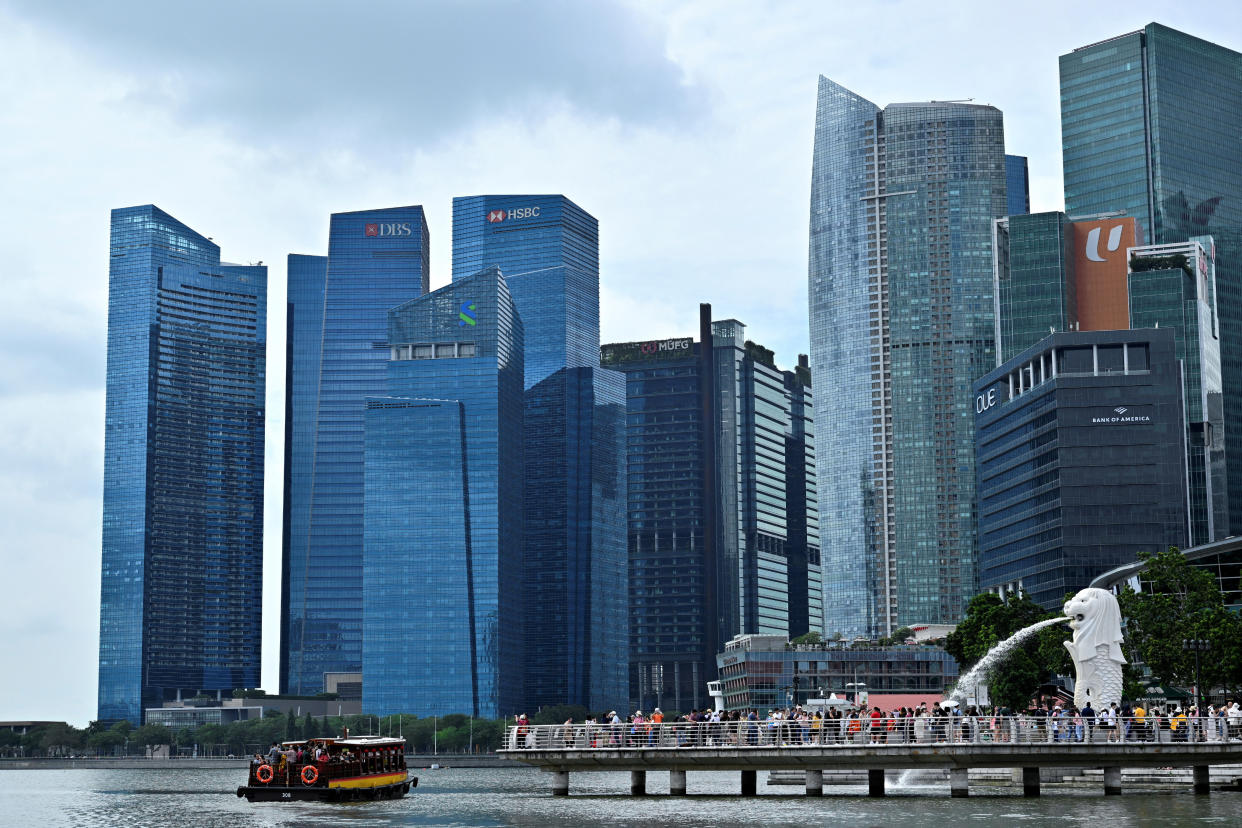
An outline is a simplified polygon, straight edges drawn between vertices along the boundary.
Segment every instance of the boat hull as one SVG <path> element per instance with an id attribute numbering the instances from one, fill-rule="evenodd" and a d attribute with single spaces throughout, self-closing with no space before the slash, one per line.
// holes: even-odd
<path id="1" fill-rule="evenodd" d="M 373 800 L 401 798 L 417 785 L 418 777 L 410 777 L 404 781 L 385 785 L 366 787 L 346 787 L 338 786 L 330 787 L 308 786 L 287 787 L 281 786 L 241 786 L 236 790 L 237 797 L 244 797 L 251 802 L 300 802 L 311 801 L 334 802 L 369 801 Z"/>

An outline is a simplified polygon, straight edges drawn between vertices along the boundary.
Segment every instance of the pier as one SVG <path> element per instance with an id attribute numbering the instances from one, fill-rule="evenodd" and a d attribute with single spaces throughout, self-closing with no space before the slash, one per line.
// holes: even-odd
<path id="1" fill-rule="evenodd" d="M 554 795 L 569 795 L 572 773 L 629 770 L 631 795 L 645 796 L 647 773 L 668 771 L 671 795 L 687 794 L 690 771 L 739 771 L 741 796 L 755 796 L 757 770 L 804 771 L 807 796 L 822 796 L 824 770 L 867 770 L 869 796 L 885 796 L 885 770 L 948 769 L 951 796 L 963 797 L 968 795 L 970 768 L 1021 768 L 1025 796 L 1039 796 L 1041 767 L 1103 769 L 1103 794 L 1120 795 L 1122 768 L 1192 767 L 1194 792 L 1208 794 L 1210 766 L 1242 764 L 1242 740 L 1216 730 L 1214 721 L 1190 722 L 1182 733 L 1123 726 L 1113 733 L 1090 727 L 1080 734 L 1050 730 L 1043 719 L 986 717 L 968 723 L 957 719 L 934 719 L 916 732 L 911 726 L 836 733 L 806 728 L 795 722 L 666 723 L 522 726 L 509 727 L 502 756 L 540 768 L 551 776 Z"/>

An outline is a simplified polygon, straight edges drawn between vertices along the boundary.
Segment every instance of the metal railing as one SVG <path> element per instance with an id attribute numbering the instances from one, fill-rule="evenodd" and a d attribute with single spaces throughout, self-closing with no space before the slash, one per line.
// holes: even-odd
<path id="1" fill-rule="evenodd" d="M 1107 720 L 1102 717 L 1018 715 L 1014 716 L 896 717 L 848 719 L 771 719 L 750 721 L 542 725 L 509 725 L 503 750 L 515 751 L 716 748 L 782 748 L 934 745 L 939 744 L 1149 744 L 1196 743 L 1242 741 L 1242 725 L 1220 717 L 1190 717 L 1148 716 Z"/>

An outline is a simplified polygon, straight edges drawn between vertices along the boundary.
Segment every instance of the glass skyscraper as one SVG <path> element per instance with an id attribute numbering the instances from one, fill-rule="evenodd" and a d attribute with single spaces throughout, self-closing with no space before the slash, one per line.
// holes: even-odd
<path id="1" fill-rule="evenodd" d="M 317 257 L 290 257 L 288 314 L 291 321 L 288 382 L 291 406 L 287 409 L 286 508 L 282 595 L 281 690 L 288 693 L 313 694 L 324 692 L 324 673 L 361 671 L 363 607 L 362 591 L 364 399 L 386 394 L 386 366 L 388 362 L 388 310 L 428 291 L 428 231 L 421 206 L 411 206 L 331 215 L 327 262 Z"/>
<path id="2" fill-rule="evenodd" d="M 1024 156 L 1005 155 L 1007 202 L 1007 214 L 1012 216 L 1030 213 L 1029 180 L 1028 159 Z"/>
<path id="3" fill-rule="evenodd" d="M 1060 90 L 1066 211 L 1072 215 L 1116 211 L 1138 219 L 1149 242 L 1157 244 L 1183 243 L 1196 236 L 1213 236 L 1219 297 L 1227 456 L 1242 457 L 1242 163 L 1242 53 L 1154 23 L 1140 30 L 1074 50 L 1060 57 Z M 1242 462 L 1229 468 L 1230 525 L 1242 525 Z"/>
<path id="4" fill-rule="evenodd" d="M 260 677 L 266 330 L 266 267 L 222 264 L 217 245 L 153 205 L 112 210 L 106 396 L 98 719 L 142 723 L 143 710 L 177 698 L 258 686 Z"/>
<path id="5" fill-rule="evenodd" d="M 457 712 L 492 718 L 516 713 L 522 702 L 523 550 L 523 328 L 501 273 L 491 267 L 393 309 L 389 315 L 386 395 L 367 398 L 365 417 L 365 518 L 363 568 L 363 707 L 379 716 L 403 711 L 425 716 Z"/>
<path id="6" fill-rule="evenodd" d="M 625 540 L 624 377 L 599 365 L 599 301 L 598 222 L 564 195 L 484 195 L 453 199 L 453 278 L 455 282 L 485 267 L 500 268 L 525 331 L 525 552 L 523 594 L 526 599 L 526 639 L 524 648 L 525 706 L 530 709 L 559 704 L 578 704 L 594 709 L 614 706 L 627 695 L 627 556 Z"/>
<path id="7" fill-rule="evenodd" d="M 702 707 L 707 701 L 705 683 L 716 678 L 715 656 L 735 634 L 760 632 L 788 637 L 821 630 L 821 592 L 814 448 L 809 370 L 782 372 L 776 368 L 772 352 L 744 338 L 745 326 L 736 320 L 711 321 L 709 305 L 701 306 L 700 343 L 684 338 L 605 345 L 602 363 L 626 374 L 630 577 L 630 700 L 641 709 L 663 704 L 679 710 Z"/>
<path id="8" fill-rule="evenodd" d="M 904 623 L 956 623 L 976 588 L 976 547 L 971 382 L 994 365 L 995 350 L 991 249 L 992 220 L 1007 213 L 1003 115 L 991 106 L 946 102 L 892 104 L 883 109 L 821 76 L 817 110 L 811 198 L 809 286 L 811 365 L 815 388 L 826 389 L 816 407 L 821 513 L 820 527 L 824 550 L 824 630 L 829 634 L 888 634 Z"/>

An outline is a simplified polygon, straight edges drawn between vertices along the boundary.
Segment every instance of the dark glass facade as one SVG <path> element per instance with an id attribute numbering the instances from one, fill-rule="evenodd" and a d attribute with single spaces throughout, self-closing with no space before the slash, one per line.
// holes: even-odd
<path id="1" fill-rule="evenodd" d="M 1021 352 L 1045 338 L 1050 332 L 1072 330 L 1077 322 L 1077 299 L 1075 290 L 1072 223 L 1060 211 L 1008 217 L 997 221 L 994 248 L 996 259 L 996 292 L 999 312 L 996 319 L 998 350 L 997 358 L 1002 360 Z"/>
<path id="2" fill-rule="evenodd" d="M 993 268 L 989 253 L 994 220 L 1008 211 L 1002 115 L 994 107 L 942 102 L 894 104 L 883 109 L 821 76 L 817 111 L 811 197 L 809 285 L 811 368 L 816 388 L 833 390 L 816 405 L 824 563 L 824 630 L 847 635 L 889 633 L 900 624 L 957 622 L 976 586 L 973 431 L 968 409 L 972 381 L 995 365 Z"/>
<path id="3" fill-rule="evenodd" d="M 1199 236 L 1212 235 L 1216 244 L 1226 428 L 1226 454 L 1242 457 L 1242 166 L 1238 162 L 1242 117 L 1242 53 L 1154 23 L 1140 30 L 1081 48 L 1060 57 L 1061 112 L 1066 211 L 1075 214 L 1121 211 L 1140 220 L 1147 239 L 1156 244 L 1177 243 Z M 1228 492 L 1231 525 L 1242 525 L 1242 462 L 1230 469 Z"/>
<path id="4" fill-rule="evenodd" d="M 822 597 L 809 369 L 785 372 L 776 369 L 772 352 L 744 339 L 744 325 L 734 320 L 710 321 L 710 306 L 701 308 L 700 337 L 713 344 L 706 349 L 689 338 L 605 345 L 602 363 L 626 374 L 630 585 L 630 700 L 641 709 L 663 704 L 681 710 L 706 705 L 706 682 L 715 678 L 715 656 L 724 641 L 741 632 L 759 630 L 786 636 L 819 630 Z"/>
<path id="5" fill-rule="evenodd" d="M 291 263 L 289 293 L 293 323 L 289 374 L 292 390 L 287 481 L 289 521 L 285 540 L 282 633 L 282 692 L 313 695 L 324 691 L 325 672 L 359 672 L 362 660 L 363 590 L 363 448 L 365 397 L 386 394 L 385 373 L 389 356 L 387 311 L 428 291 L 428 233 L 421 206 L 332 214 L 326 267 L 307 257 Z M 324 274 L 322 288 L 318 287 L 320 268 Z"/>
<path id="6" fill-rule="evenodd" d="M 562 195 L 481 195 L 454 199 L 453 277 L 455 281 L 486 266 L 501 270 L 525 330 L 525 426 L 528 462 L 525 470 L 526 548 L 523 568 L 527 605 L 524 667 L 527 709 L 567 703 L 606 708 L 627 697 L 627 631 L 624 452 L 616 441 L 623 440 L 624 378 L 599 366 L 599 299 L 598 224 L 594 217 Z"/>
<path id="7" fill-rule="evenodd" d="M 219 246 L 152 205 L 112 210 L 106 405 L 98 714 L 100 720 L 141 723 L 143 709 L 183 695 L 222 693 L 260 683 L 267 268 L 220 263 Z"/>
<path id="8" fill-rule="evenodd" d="M 974 387 L 979 493 L 980 585 L 1000 592 L 1022 590 L 1051 611 L 1061 606 L 1067 593 L 1086 587 L 1100 573 L 1136 559 L 1139 553 L 1184 544 L 1187 533 L 1187 478 L 1183 449 L 1182 374 L 1171 328 L 1053 334 L 980 379 Z"/>
<path id="9" fill-rule="evenodd" d="M 364 610 L 362 664 L 364 710 L 380 715 L 402 712 L 424 716 L 460 712 L 491 718 L 513 714 L 521 706 L 523 621 L 523 328 L 502 275 L 492 267 L 393 309 L 389 315 L 386 396 L 369 398 L 365 415 L 365 517 L 363 571 Z"/>
<path id="10" fill-rule="evenodd" d="M 1026 156 L 1005 155 L 1007 202 L 1007 214 L 1011 216 L 1026 214 L 1030 212 L 1029 180 L 1028 161 Z"/>

